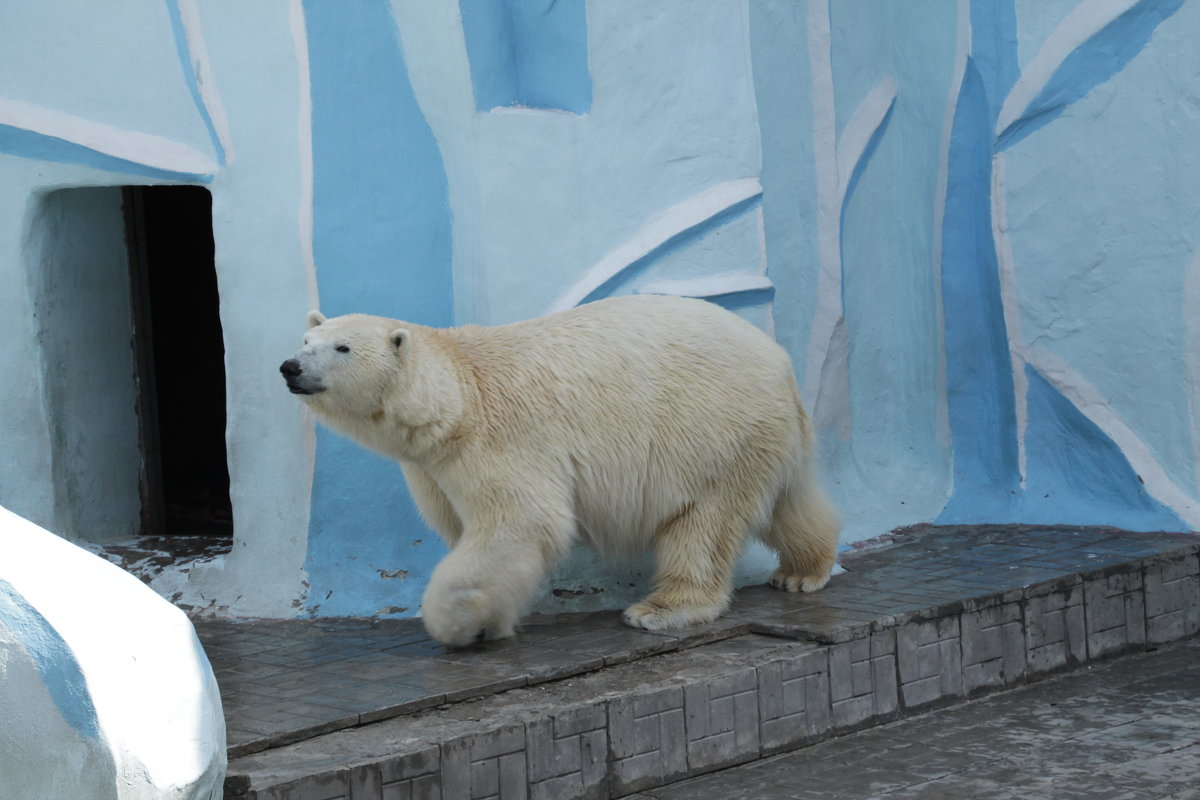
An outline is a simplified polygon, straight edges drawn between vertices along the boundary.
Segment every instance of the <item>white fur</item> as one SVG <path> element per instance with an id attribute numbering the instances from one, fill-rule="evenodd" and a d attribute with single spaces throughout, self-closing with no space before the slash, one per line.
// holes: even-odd
<path id="1" fill-rule="evenodd" d="M 318 392 L 303 397 L 319 418 L 331 427 L 400 462 L 419 509 L 453 550 L 433 573 L 421 611 L 430 634 L 449 645 L 510 636 L 539 582 L 577 538 L 608 554 L 655 549 L 658 565 L 654 593 L 625 612 L 626 623 L 653 630 L 713 620 L 729 605 L 731 568 L 750 533 L 781 552 L 781 567 L 771 580 L 780 589 L 811 591 L 823 586 L 835 561 L 838 522 L 813 473 L 811 425 L 800 403 L 789 358 L 768 336 L 733 314 L 703 301 L 659 296 L 633 296 L 600 301 L 537 319 L 498 327 L 431 328 L 358 314 L 327 320 L 315 311 L 296 363 L 302 368 L 295 385 Z"/>

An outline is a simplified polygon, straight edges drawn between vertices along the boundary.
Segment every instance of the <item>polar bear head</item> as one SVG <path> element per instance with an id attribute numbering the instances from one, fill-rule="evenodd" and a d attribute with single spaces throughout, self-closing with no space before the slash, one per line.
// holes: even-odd
<path id="1" fill-rule="evenodd" d="M 396 383 L 402 377 L 412 334 L 407 328 L 397 326 L 396 321 L 366 315 L 354 314 L 328 319 L 318 311 L 310 311 L 307 319 L 309 327 L 300 350 L 279 367 L 291 393 L 302 397 L 319 415 L 367 419 L 379 415 L 390 397 L 396 393 Z"/>

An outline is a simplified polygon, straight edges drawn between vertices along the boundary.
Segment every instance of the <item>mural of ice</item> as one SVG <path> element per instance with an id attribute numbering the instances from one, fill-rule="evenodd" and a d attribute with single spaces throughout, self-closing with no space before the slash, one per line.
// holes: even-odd
<path id="1" fill-rule="evenodd" d="M 1053 126 L 1069 107 L 1120 72 L 1143 48 L 1157 27 L 1180 8 L 1180 2 L 1097 2 L 1083 2 L 1060 22 L 1022 71 L 1017 63 L 1016 12 L 1012 3 L 972 2 L 971 26 L 952 123 L 941 270 L 946 323 L 947 387 L 954 444 L 954 492 L 939 520 L 950 522 L 1035 519 L 1046 522 L 1100 522 L 1134 528 L 1185 528 L 1200 521 L 1194 501 L 1171 479 L 1148 448 L 1080 372 L 1050 349 L 1030 345 L 1023 333 L 1021 298 L 1007 208 L 1006 160 L 1022 141 L 1031 149 L 1045 126 Z"/>
<path id="2" fill-rule="evenodd" d="M 228 391 L 228 446 L 236 541 L 229 556 L 155 577 L 158 591 L 214 613 L 412 615 L 443 547 L 418 518 L 395 465 L 315 426 L 280 388 L 272 367 L 293 350 L 306 310 L 369 311 L 431 324 L 501 324 L 613 295 L 642 292 L 707 297 L 770 331 L 793 358 L 803 395 L 821 430 L 822 467 L 846 522 L 845 543 L 925 521 L 1102 524 L 1140 529 L 1200 527 L 1200 181 L 1199 5 L 1175 0 L 945 0 L 916 4 L 874 0 L 654 0 L 374 0 L 215 4 L 186 0 L 107 5 L 51 0 L 5 8 L 0 32 L 0 277 L 13 291 L 0 293 L 1 448 L 0 501 L 47 528 L 107 499 L 61 485 L 63 413 L 100 461 L 137 445 L 105 446 L 129 404 L 110 398 L 113 409 L 47 378 L 47 356 L 76 332 L 45 340 L 46 320 L 71 319 L 55 292 L 103 280 L 96 259 L 87 273 L 62 272 L 55 231 L 71 230 L 70 253 L 103 253 L 103 265 L 121 265 L 118 186 L 165 183 L 203 184 L 211 190 Z M 609 570 L 580 555 L 547 590 L 542 609 L 617 606 L 639 592 L 640 564 Z M 745 581 L 762 577 L 760 552 L 744 564 Z"/>

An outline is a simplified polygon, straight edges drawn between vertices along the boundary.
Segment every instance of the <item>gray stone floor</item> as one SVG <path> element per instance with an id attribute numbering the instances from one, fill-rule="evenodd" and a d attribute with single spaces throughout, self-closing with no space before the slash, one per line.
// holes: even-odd
<path id="1" fill-rule="evenodd" d="M 623 628 L 616 612 L 530 619 L 515 640 L 450 651 L 428 638 L 415 620 L 327 620 L 204 622 L 197 626 L 220 682 L 228 725 L 230 758 L 225 797 L 243 800 L 390 800 L 395 797 L 602 800 L 643 792 L 665 799 L 666 785 L 795 750 L 829 757 L 792 770 L 795 788 L 762 797 L 868 797 L 915 784 L 871 784 L 872 768 L 894 761 L 916 765 L 918 781 L 944 780 L 946 794 L 897 795 L 962 797 L 977 794 L 955 784 L 956 766 L 921 755 L 920 744 L 936 741 L 942 722 L 902 746 L 840 756 L 822 743 L 851 734 L 1125 655 L 1187 639 L 1200 632 L 1200 536 L 1040 526 L 927 526 L 898 533 L 890 544 L 845 555 L 845 571 L 819 593 L 797 596 L 753 586 L 739 591 L 729 612 L 716 623 L 661 635 Z M 1080 739 L 1078 710 L 1061 703 L 1030 722 L 1019 708 L 997 714 L 1006 724 L 948 741 L 945 748 L 960 755 L 974 740 L 978 762 L 994 769 L 994 783 L 1020 797 L 1071 797 L 1071 782 L 1041 795 L 1043 772 L 1021 772 L 1043 749 L 1076 748 L 1080 759 L 1104 749 Z M 1147 723 L 1122 701 L 1120 684 L 1095 689 L 1115 727 Z M 1104 786 L 1137 792 L 1137 766 L 1171 756 L 1132 748 L 1141 755 Z M 699 796 L 757 797 L 751 774 Z M 1064 741 L 1044 743 L 1018 726 L 1023 722 L 1053 725 L 1066 724 Z M 840 796 L 828 772 L 846 782 L 868 780 Z"/>
<path id="2" fill-rule="evenodd" d="M 973 800 L 1103 798 L 1107 800 L 1200 800 L 1200 639 L 1192 638 L 963 704 L 833 739 L 789 753 L 629 796 L 628 800 L 681 800 L 695 798 L 723 798 L 727 800 L 833 800 L 969 798 Z"/>
<path id="3" fill-rule="evenodd" d="M 1011 684 L 1025 673 L 1036 674 L 1080 663 L 1148 641 L 1169 641 L 1200 625 L 1193 566 L 1200 540 L 1190 534 L 1133 534 L 1113 529 L 1007 525 L 938 527 L 924 526 L 894 535 L 891 545 L 843 555 L 845 573 L 835 576 L 823 591 L 800 596 L 755 586 L 739 591 L 729 612 L 715 623 L 663 634 L 624 628 L 616 611 L 529 619 L 517 639 L 449 651 L 426 635 L 418 620 L 197 621 L 197 630 L 222 689 L 231 758 L 460 701 L 553 681 L 752 633 L 831 645 L 875 641 L 875 633 L 917 622 L 901 645 L 901 700 L 911 708 L 950 692 L 970 694 L 982 686 Z M 1162 608 L 1143 608 L 1139 561 L 1177 552 L 1184 559 L 1182 584 L 1166 572 L 1155 572 L 1169 602 Z M 1085 619 L 1081 574 L 1105 576 L 1087 584 L 1093 609 L 1111 609 Z M 1021 601 L 1037 611 L 1039 622 L 1021 642 Z M 1041 596 L 1021 599 L 1031 586 L 1042 586 Z M 947 689 L 945 675 L 962 684 Z"/>

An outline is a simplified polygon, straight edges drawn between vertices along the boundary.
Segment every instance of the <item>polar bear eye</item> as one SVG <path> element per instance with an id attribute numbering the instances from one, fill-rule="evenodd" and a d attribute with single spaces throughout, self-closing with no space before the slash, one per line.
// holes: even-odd
<path id="1" fill-rule="evenodd" d="M 346 353 L 350 352 L 350 346 L 343 344 L 338 346 L 334 349 L 341 353 Z"/>

